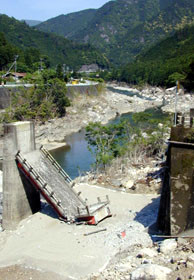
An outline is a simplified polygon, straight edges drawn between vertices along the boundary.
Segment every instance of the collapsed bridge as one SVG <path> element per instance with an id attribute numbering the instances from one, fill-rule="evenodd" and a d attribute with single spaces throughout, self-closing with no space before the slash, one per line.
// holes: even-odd
<path id="1" fill-rule="evenodd" d="M 99 197 L 94 205 L 88 205 L 88 201 L 81 198 L 81 193 L 77 193 L 73 188 L 74 184 L 69 176 L 60 166 L 46 149 L 42 145 L 39 150 L 35 150 L 34 131 L 33 122 L 22 122 L 5 125 L 5 136 L 3 162 L 3 170 L 4 174 L 3 181 L 3 191 L 4 195 L 3 208 L 3 225 L 4 229 L 11 229 L 15 228 L 18 222 L 27 216 L 40 210 L 40 193 L 52 207 L 61 219 L 67 222 L 83 223 L 95 225 L 105 218 L 111 216 L 110 210 L 108 206 L 109 202 L 108 196 L 103 202 Z"/>

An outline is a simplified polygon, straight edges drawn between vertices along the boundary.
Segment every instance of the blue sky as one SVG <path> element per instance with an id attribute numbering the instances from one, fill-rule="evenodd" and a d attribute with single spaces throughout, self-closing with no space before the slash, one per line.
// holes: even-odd
<path id="1" fill-rule="evenodd" d="M 90 8 L 99 8 L 110 0 L 0 0 L 0 14 L 6 14 L 11 17 L 14 17 L 19 20 L 24 19 L 28 19 L 41 20 L 43 21 L 53 17 L 55 17 L 61 14 L 65 14 Z"/>

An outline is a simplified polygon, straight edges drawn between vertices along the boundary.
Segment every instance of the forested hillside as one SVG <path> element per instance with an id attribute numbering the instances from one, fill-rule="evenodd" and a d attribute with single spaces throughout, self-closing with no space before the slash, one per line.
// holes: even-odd
<path id="1" fill-rule="evenodd" d="M 0 32 L 0 70 L 10 62 L 13 60 L 14 56 L 14 55 L 17 51 L 17 48 L 16 48 L 7 42 L 7 41 L 3 33 Z"/>
<path id="2" fill-rule="evenodd" d="M 174 34 L 177 30 L 182 28 L 188 24 L 194 23 L 194 0 L 174 0 L 173 3 L 150 20 L 143 23 L 134 28 L 132 31 L 128 31 L 125 35 L 125 39 L 121 39 L 117 47 L 121 50 L 121 58 L 120 56 L 121 61 L 125 61 L 127 56 L 128 61 L 132 61 L 135 56 L 139 54 L 143 50 L 147 49 L 151 46 L 168 36 Z"/>
<path id="3" fill-rule="evenodd" d="M 96 63 L 102 67 L 108 67 L 108 60 L 98 51 L 94 48 L 88 45 L 74 43 L 62 37 L 52 34 L 42 32 L 29 27 L 26 23 L 17 20 L 9 17 L 5 15 L 0 15 L 0 32 L 3 32 L 7 41 L 13 45 L 24 51 L 28 48 L 32 48 L 38 50 L 41 55 L 46 55 L 50 61 L 53 66 L 59 63 L 63 64 L 64 63 L 71 68 L 78 69 L 81 65 L 86 64 Z"/>
<path id="4" fill-rule="evenodd" d="M 110 62 L 117 66 L 134 60 L 134 59 L 141 51 L 146 49 L 173 33 L 180 28 L 187 24 L 194 22 L 194 0 L 116 0 L 107 3 L 95 12 L 95 13 L 87 23 L 86 27 L 77 30 L 77 24 L 84 19 L 84 17 L 76 18 L 76 13 L 74 13 L 74 31 L 67 34 L 63 29 L 64 18 L 59 17 L 46 22 L 45 25 L 49 31 L 62 34 L 78 42 L 88 43 L 96 47 L 109 58 Z M 70 25 L 70 15 L 67 15 L 65 24 L 64 25 L 64 29 Z"/>
<path id="5" fill-rule="evenodd" d="M 117 77 L 123 81 L 136 84 L 141 83 L 149 83 L 149 84 L 165 86 L 175 85 L 177 80 L 181 81 L 189 90 L 194 88 L 194 81 L 191 86 L 191 80 L 194 79 L 194 72 L 192 78 L 191 75 L 194 67 L 194 23 L 193 25 L 189 25 L 178 31 L 172 36 L 162 41 L 147 51 L 138 56 L 134 62 L 129 64 L 122 69 L 119 73 Z"/>
<path id="6" fill-rule="evenodd" d="M 95 14 L 96 10 L 94 9 L 89 9 L 78 12 L 72 13 L 71 13 L 67 15 L 60 15 L 54 18 L 52 18 L 36 26 L 36 29 L 40 30 L 40 31 L 56 33 L 58 35 L 59 35 L 63 36 L 67 38 L 71 38 L 75 36 L 75 34 L 87 26 L 87 24 L 91 21 Z"/>
<path id="7" fill-rule="evenodd" d="M 4 33 L 0 32 L 0 71 L 3 70 L 8 70 L 8 66 L 12 65 L 15 58 L 17 54 L 17 70 L 20 72 L 31 72 L 35 71 L 39 68 L 40 64 L 40 56 L 42 59 L 42 61 L 46 67 L 50 66 L 49 60 L 48 57 L 40 55 L 40 51 L 38 49 L 29 47 L 24 50 L 21 49 L 9 43 L 8 42 L 5 37 Z"/>

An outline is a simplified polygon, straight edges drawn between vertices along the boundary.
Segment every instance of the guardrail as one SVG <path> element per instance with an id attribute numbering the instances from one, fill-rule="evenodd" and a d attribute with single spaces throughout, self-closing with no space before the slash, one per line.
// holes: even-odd
<path id="1" fill-rule="evenodd" d="M 57 162 L 52 156 L 43 146 L 43 144 L 40 148 L 40 149 L 45 156 L 45 157 L 49 159 L 49 160 L 52 164 L 65 179 L 65 181 L 66 181 L 71 184 L 72 183 L 72 179 L 69 176 L 61 167 Z"/>

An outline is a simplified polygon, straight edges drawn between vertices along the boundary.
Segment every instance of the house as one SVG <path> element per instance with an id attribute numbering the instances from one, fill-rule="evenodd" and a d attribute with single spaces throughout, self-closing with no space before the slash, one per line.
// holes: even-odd
<path id="1" fill-rule="evenodd" d="M 3 78 L 7 78 L 11 77 L 17 82 L 22 79 L 26 76 L 26 73 L 13 72 L 9 72 L 5 74 L 1 77 Z"/>
<path id="2" fill-rule="evenodd" d="M 83 65 L 78 72 L 79 73 L 94 73 L 100 70 L 99 66 L 96 64 L 92 64 L 88 65 Z"/>

